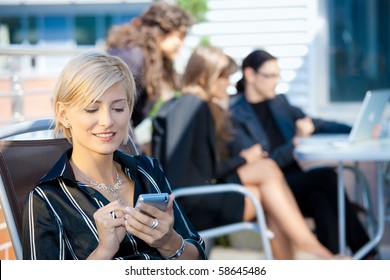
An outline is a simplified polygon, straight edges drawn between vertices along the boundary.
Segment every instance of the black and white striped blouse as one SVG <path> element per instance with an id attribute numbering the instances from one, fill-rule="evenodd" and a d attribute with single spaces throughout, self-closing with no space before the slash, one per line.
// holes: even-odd
<path id="1" fill-rule="evenodd" d="M 22 238 L 24 259 L 86 259 L 98 245 L 98 236 L 93 217 L 94 211 L 110 202 L 101 193 L 76 181 L 69 161 L 71 150 L 65 152 L 53 167 L 40 181 L 35 189 L 31 191 L 26 201 L 23 219 L 23 234 Z M 118 151 L 114 155 L 114 160 L 120 164 L 124 172 L 134 183 L 134 202 L 142 192 L 143 193 L 171 192 L 169 184 L 157 161 L 146 156 L 131 156 Z M 156 249 L 151 247 L 140 239 L 127 233 L 113 259 L 164 259 Z M 174 206 L 174 228 L 186 241 L 195 245 L 199 251 L 201 258 L 206 259 L 204 251 L 204 242 L 175 201 Z"/>

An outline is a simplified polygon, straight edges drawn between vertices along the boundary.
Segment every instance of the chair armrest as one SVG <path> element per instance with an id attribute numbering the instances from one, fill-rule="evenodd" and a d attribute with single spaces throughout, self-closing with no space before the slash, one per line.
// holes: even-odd
<path id="1" fill-rule="evenodd" d="M 22 246 L 20 237 L 17 228 L 12 212 L 10 204 L 6 194 L 6 192 L 1 175 L 0 177 L 0 202 L 1 206 L 7 226 L 7 227 L 15 255 L 15 256 L 17 260 L 21 260 L 23 259 L 22 254 Z"/>
<path id="2" fill-rule="evenodd" d="M 269 230 L 267 228 L 264 212 L 260 203 L 256 197 L 242 185 L 229 183 L 229 184 L 206 185 L 182 187 L 174 190 L 172 192 L 176 198 L 195 195 L 203 195 L 228 192 L 235 192 L 249 198 L 255 207 L 256 213 L 256 221 L 252 223 L 248 222 L 242 222 L 204 230 L 199 232 L 200 235 L 205 238 L 209 238 L 221 235 L 221 233 L 232 233 L 240 230 L 249 229 L 255 230 L 260 233 L 265 254 L 268 259 L 273 259 L 272 250 L 270 244 L 269 239 L 273 238 L 273 233 Z"/>
<path id="3" fill-rule="evenodd" d="M 2 139 L 26 133 L 41 131 L 51 130 L 52 128 L 52 124 L 51 119 L 41 119 L 39 120 L 29 121 L 17 123 L 12 125 L 5 126 L 0 128 L 0 139 Z"/>

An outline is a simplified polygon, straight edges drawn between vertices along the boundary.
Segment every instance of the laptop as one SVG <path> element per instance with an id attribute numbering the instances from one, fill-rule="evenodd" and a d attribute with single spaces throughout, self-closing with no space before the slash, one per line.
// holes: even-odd
<path id="1" fill-rule="evenodd" d="M 375 125 L 381 122 L 382 116 L 387 104 L 388 104 L 390 97 L 390 89 L 379 89 L 377 90 L 371 90 L 366 92 L 366 93 L 359 112 L 351 130 L 349 134 L 318 134 L 308 137 L 299 139 L 299 144 L 323 144 L 324 141 L 335 146 L 339 146 L 346 145 L 360 141 L 370 139 Z"/>

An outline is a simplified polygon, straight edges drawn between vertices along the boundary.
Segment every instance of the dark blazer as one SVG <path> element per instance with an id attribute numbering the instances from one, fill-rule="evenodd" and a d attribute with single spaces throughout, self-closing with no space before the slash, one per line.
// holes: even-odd
<path id="1" fill-rule="evenodd" d="M 306 115 L 297 107 L 290 105 L 285 95 L 278 95 L 273 99 L 269 101 L 269 108 L 283 139 L 282 144 L 270 151 L 270 141 L 265 130 L 253 108 L 242 95 L 232 102 L 231 109 L 235 119 L 235 127 L 238 134 L 235 141 L 247 146 L 259 143 L 280 166 L 303 214 L 314 218 L 316 226 L 316 234 L 320 242 L 333 252 L 338 252 L 337 217 L 337 175 L 332 167 L 315 168 L 306 171 L 302 170 L 293 156 L 293 147 L 292 140 L 296 132 L 295 125 L 296 120 L 302 118 Z M 346 238 L 349 248 L 354 252 L 360 248 L 368 241 L 368 237 L 346 195 Z M 314 133 L 348 133 L 351 127 L 340 123 L 312 118 L 315 128 Z"/>
<path id="2" fill-rule="evenodd" d="M 281 133 L 284 139 L 284 144 L 270 152 L 270 157 L 274 159 L 278 164 L 282 168 L 294 162 L 293 153 L 294 146 L 292 140 L 296 132 L 295 125 L 296 120 L 305 117 L 305 113 L 300 108 L 290 105 L 285 95 L 279 94 L 273 99 L 269 101 L 270 110 Z M 261 144 L 264 150 L 269 152 L 270 148 L 270 144 L 269 139 L 253 108 L 247 101 L 243 94 L 234 100 L 230 107 L 235 120 L 235 125 L 237 136 L 235 140 L 236 144 L 232 146 L 233 154 L 239 153 L 242 147 L 248 147 L 257 143 Z M 347 125 L 331 121 L 322 120 L 317 118 L 312 118 L 315 128 L 315 134 L 320 133 L 349 133 L 351 127 Z"/>
<path id="3" fill-rule="evenodd" d="M 213 119 L 208 104 L 194 95 L 188 94 L 173 99 L 165 103 L 159 111 L 153 121 L 152 148 L 153 157 L 157 158 L 166 174 L 172 188 L 201 185 L 208 185 L 217 183 L 217 150 Z M 244 205 L 243 196 L 232 193 L 201 195 L 179 198 L 180 204 L 197 230 L 201 230 L 221 225 L 242 221 Z M 231 170 L 236 170 L 229 163 L 228 165 Z"/>
<path id="4" fill-rule="evenodd" d="M 201 185 L 210 184 L 216 173 L 216 156 L 215 152 L 216 146 L 215 140 L 214 127 L 211 114 L 207 104 L 197 97 L 193 95 L 185 95 L 172 99 L 166 102 L 159 111 L 153 121 L 152 146 L 152 154 L 160 163 L 172 187 L 173 188 L 192 185 Z"/>

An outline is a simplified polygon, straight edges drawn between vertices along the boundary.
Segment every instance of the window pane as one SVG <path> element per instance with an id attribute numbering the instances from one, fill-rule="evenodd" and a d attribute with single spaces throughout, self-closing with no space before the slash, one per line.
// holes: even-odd
<path id="1" fill-rule="evenodd" d="M 62 43 L 67 40 L 71 39 L 71 35 L 69 31 L 69 23 L 67 17 L 63 16 L 46 16 L 44 17 L 43 18 L 43 23 L 42 38 L 39 39 L 41 39 L 45 42 Z"/>
<path id="2" fill-rule="evenodd" d="M 389 14 L 390 0 L 328 0 L 329 21 L 330 59 L 330 79 L 331 101 L 362 101 L 366 90 L 386 87 L 390 87 L 390 77 L 389 60 L 390 48 L 389 44 L 390 36 L 389 32 L 390 20 Z"/>
<path id="3" fill-rule="evenodd" d="M 76 32 L 75 34 L 76 40 L 77 45 L 95 45 L 96 41 L 96 20 L 94 16 L 79 16 L 75 18 Z"/>
<path id="4" fill-rule="evenodd" d="M 8 30 L 10 43 L 13 44 L 21 44 L 23 40 L 23 35 L 21 21 L 20 17 L 3 17 L 5 18 L 0 18 L 0 24 L 5 26 Z"/>
<path id="5" fill-rule="evenodd" d="M 30 44 L 34 44 L 33 45 L 38 43 L 38 20 L 36 16 L 32 16 L 28 18 L 28 40 Z"/>

